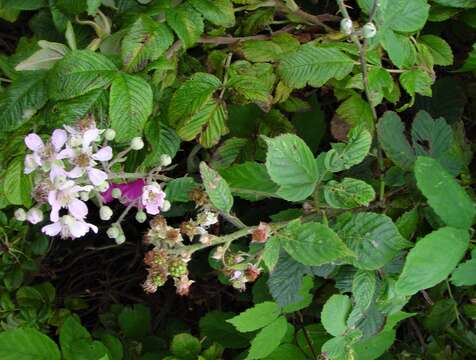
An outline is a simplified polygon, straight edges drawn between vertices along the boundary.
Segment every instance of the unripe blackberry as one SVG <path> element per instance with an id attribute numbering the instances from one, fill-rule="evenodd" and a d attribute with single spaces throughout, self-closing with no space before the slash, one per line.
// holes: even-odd
<path id="1" fill-rule="evenodd" d="M 157 272 L 159 273 L 153 274 L 152 279 L 154 284 L 158 287 L 163 286 L 167 280 L 167 276 L 166 274 L 162 272 Z"/>
<path id="2" fill-rule="evenodd" d="M 177 278 L 187 274 L 188 272 L 187 268 L 187 264 L 181 259 L 179 258 L 175 258 L 169 262 L 168 270 L 170 275 L 173 277 Z"/>

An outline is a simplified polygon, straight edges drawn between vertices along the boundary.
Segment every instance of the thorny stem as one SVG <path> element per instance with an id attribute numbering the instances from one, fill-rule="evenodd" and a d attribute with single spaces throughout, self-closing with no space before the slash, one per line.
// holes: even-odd
<path id="1" fill-rule="evenodd" d="M 374 126 L 377 124 L 378 116 L 375 106 L 372 101 L 368 78 L 368 69 L 366 53 L 368 45 L 368 40 L 364 38 L 362 43 L 361 43 L 358 35 L 353 32 L 350 36 L 359 51 L 359 58 L 363 81 L 364 91 L 371 110 Z M 379 199 L 382 204 L 385 200 L 385 196 L 384 167 L 382 150 L 377 138 L 376 142 L 377 146 L 377 160 L 379 168 L 380 185 L 379 194 Z M 345 4 L 343 0 L 336 0 L 340 10 L 344 18 L 351 20 Z M 372 7 L 369 12 L 368 22 L 372 22 L 379 5 L 379 0 L 374 0 Z"/>

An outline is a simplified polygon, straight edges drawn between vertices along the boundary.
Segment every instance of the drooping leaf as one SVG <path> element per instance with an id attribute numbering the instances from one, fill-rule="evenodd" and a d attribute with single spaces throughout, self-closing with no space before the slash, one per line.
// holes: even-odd
<path id="1" fill-rule="evenodd" d="M 409 253 L 406 259 L 403 270 L 396 284 L 396 291 L 403 295 L 412 295 L 420 290 L 432 287 L 446 279 L 450 274 L 454 270 L 466 251 L 469 243 L 469 235 L 467 230 L 458 229 L 450 227 L 445 227 L 437 230 L 427 235 L 422 239 L 418 241 L 416 245 Z"/>
<path id="2" fill-rule="evenodd" d="M 59 349 L 53 340 L 36 329 L 28 328 L 18 328 L 1 332 L 0 335 L 0 358 L 6 360 L 60 360 L 61 356 Z"/>
<path id="3" fill-rule="evenodd" d="M 473 224 L 476 213 L 476 209 L 473 202 L 469 196 L 465 191 L 452 176 L 448 174 L 438 161 L 428 157 L 418 157 L 415 164 L 415 176 L 417 181 L 417 185 L 420 190 L 427 199 L 429 204 L 438 216 L 448 225 L 456 228 L 467 229 Z"/>
<path id="4" fill-rule="evenodd" d="M 248 332 L 257 330 L 265 327 L 270 324 L 277 319 L 280 314 L 280 310 L 276 303 L 268 301 L 258 304 L 253 307 L 248 309 L 235 317 L 226 321 L 235 326 L 236 329 L 241 332 Z"/>
<path id="5" fill-rule="evenodd" d="M 200 172 L 204 186 L 212 204 L 218 209 L 225 212 L 225 213 L 229 213 L 233 205 L 233 199 L 230 188 L 227 182 L 214 170 L 207 166 L 206 162 L 200 162 Z"/>
<path id="6" fill-rule="evenodd" d="M 134 137 L 141 135 L 147 120 L 152 112 L 153 100 L 153 96 L 151 87 L 145 80 L 140 77 L 122 73 L 118 73 L 112 83 L 110 94 L 109 107 L 109 113 L 111 126 L 116 132 L 116 141 L 121 142 L 125 142 L 130 140 Z"/>
<path id="7" fill-rule="evenodd" d="M 375 192 L 372 186 L 361 180 L 349 178 L 345 178 L 340 182 L 332 180 L 327 183 L 324 187 L 324 197 L 329 205 L 334 208 L 344 208 L 348 209 L 363 206 L 368 206 L 370 202 L 375 199 Z"/>
<path id="8" fill-rule="evenodd" d="M 351 301 L 349 297 L 345 295 L 332 295 L 326 302 L 321 313 L 321 321 L 324 327 L 328 333 L 334 336 L 339 336 L 343 334 L 347 329 L 346 320 L 348 316 L 351 309 Z"/>
<path id="9" fill-rule="evenodd" d="M 203 19 L 199 12 L 194 9 L 188 2 L 166 10 L 166 20 L 168 24 L 176 33 L 178 37 L 182 42 L 184 47 L 187 48 L 191 47 L 198 41 L 204 30 L 204 26 Z"/>
<path id="10" fill-rule="evenodd" d="M 266 166 L 268 173 L 273 181 L 280 186 L 278 193 L 281 197 L 289 201 L 298 201 L 307 198 L 313 191 L 318 178 L 318 173 L 317 166 L 311 151 L 302 139 L 292 134 L 284 134 L 272 139 L 265 138 L 268 148 Z"/>

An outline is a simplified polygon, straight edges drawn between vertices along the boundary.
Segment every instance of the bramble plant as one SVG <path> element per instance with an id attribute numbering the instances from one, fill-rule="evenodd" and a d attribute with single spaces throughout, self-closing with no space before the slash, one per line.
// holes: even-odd
<path id="1" fill-rule="evenodd" d="M 474 123 L 476 116 L 476 1 L 467 0 L 0 0 L 0 175 L 0 359 L 83 360 L 159 359 L 174 360 L 264 359 L 275 360 L 476 359 L 476 279 L 474 163 Z"/>

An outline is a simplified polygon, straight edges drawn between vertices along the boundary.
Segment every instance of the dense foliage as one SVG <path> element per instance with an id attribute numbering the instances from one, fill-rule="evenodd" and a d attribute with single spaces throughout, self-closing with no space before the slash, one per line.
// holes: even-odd
<path id="1" fill-rule="evenodd" d="M 243 359 L 292 360 L 309 359 L 476 359 L 476 330 L 475 163 L 473 159 L 476 117 L 476 0 L 0 0 L 0 360 Z"/>

